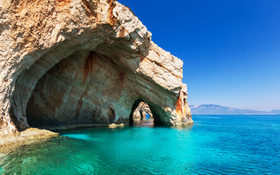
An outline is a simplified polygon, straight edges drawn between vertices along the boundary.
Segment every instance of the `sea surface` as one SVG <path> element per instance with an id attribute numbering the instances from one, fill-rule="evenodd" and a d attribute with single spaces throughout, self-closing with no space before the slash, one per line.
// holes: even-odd
<path id="1" fill-rule="evenodd" d="M 8 155 L 0 155 L 0 174 L 69 175 L 75 175 L 98 174 L 110 175 L 129 174 L 133 175 L 156 174 L 176 175 L 199 174 L 211 175 L 224 174 L 234 174 L 238 175 L 249 174 L 263 175 L 264 174 L 280 174 L 280 116 L 213 116 L 197 115 L 192 117 L 195 123 L 192 127 L 186 128 L 180 128 L 158 127 L 151 128 L 147 127 L 129 127 L 121 129 L 110 129 L 104 128 L 94 129 L 74 130 L 61 133 L 61 137 L 35 144 L 23 146 L 15 150 Z"/>

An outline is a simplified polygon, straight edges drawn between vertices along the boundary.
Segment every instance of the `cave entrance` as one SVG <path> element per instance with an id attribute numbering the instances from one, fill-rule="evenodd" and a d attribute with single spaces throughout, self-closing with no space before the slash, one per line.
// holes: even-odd
<path id="1" fill-rule="evenodd" d="M 161 125 L 161 122 L 158 116 L 153 111 L 151 105 L 140 99 L 138 100 L 136 100 L 132 108 L 129 121 L 130 126 L 135 126 L 139 127 L 140 126 L 147 127 L 151 127 L 159 125 Z"/>

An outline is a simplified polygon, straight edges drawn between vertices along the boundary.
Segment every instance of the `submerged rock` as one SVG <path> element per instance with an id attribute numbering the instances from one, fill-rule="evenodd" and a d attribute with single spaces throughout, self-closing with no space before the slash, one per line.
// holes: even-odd
<path id="1" fill-rule="evenodd" d="M 34 128 L 29 128 L 21 132 L 16 132 L 3 135 L 3 133 L 0 133 L 0 153 L 9 152 L 22 145 L 26 145 L 30 144 L 35 143 L 42 140 L 47 140 L 51 138 L 58 137 L 59 135 L 60 134 L 51 131 L 42 129 Z M 1 158 L 1 153 L 0 155 L 0 160 Z"/>
<path id="2" fill-rule="evenodd" d="M 113 124 L 109 124 L 108 127 L 111 128 L 116 128 L 120 127 L 120 128 L 125 126 L 123 123 L 119 124 L 111 123 Z"/>
<path id="3" fill-rule="evenodd" d="M 0 130 L 7 133 L 23 130 L 31 126 L 47 128 L 57 126 L 96 124 L 128 123 L 136 106 L 142 101 L 148 104 L 155 119 L 165 125 L 178 125 L 192 123 L 190 109 L 187 102 L 187 87 L 182 82 L 183 75 L 182 71 L 183 65 L 182 61 L 159 47 L 151 41 L 151 34 L 130 9 L 113 0 L 58 0 L 43 1 L 39 0 L 33 1 L 24 0 L 16 1 L 4 0 L 0 5 L 0 56 L 1 62 L 0 93 Z"/>

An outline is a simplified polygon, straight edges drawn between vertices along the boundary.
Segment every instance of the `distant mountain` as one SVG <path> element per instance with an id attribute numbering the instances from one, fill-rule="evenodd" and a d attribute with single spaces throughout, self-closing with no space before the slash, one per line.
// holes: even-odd
<path id="1" fill-rule="evenodd" d="M 219 114 L 238 115 L 244 115 L 269 114 L 280 114 L 280 110 L 265 111 L 257 110 L 241 109 L 237 108 L 233 108 L 225 106 L 218 105 L 212 104 L 203 104 L 201 105 L 190 105 L 191 110 L 192 114 L 203 114 L 208 115 L 215 114 Z"/>
<path id="2" fill-rule="evenodd" d="M 270 113 L 275 114 L 280 114 L 280 110 L 274 110 L 270 111 Z"/>

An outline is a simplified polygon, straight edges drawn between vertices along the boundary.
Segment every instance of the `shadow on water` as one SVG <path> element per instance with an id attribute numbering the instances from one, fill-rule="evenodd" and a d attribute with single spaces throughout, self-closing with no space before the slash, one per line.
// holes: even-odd
<path id="1" fill-rule="evenodd" d="M 153 145 L 158 143 L 155 138 L 164 140 L 170 136 L 160 134 L 166 131 L 173 131 L 168 127 L 156 126 L 155 128 L 151 128 L 144 126 L 138 126 L 136 127 L 129 127 L 112 129 L 106 128 L 102 128 L 71 130 L 61 132 L 61 136 L 40 142 L 20 146 L 0 159 L 0 174 L 6 175 L 7 174 L 95 174 L 110 173 L 112 168 L 116 166 L 115 174 L 122 174 L 123 168 L 127 161 L 131 161 L 147 159 L 146 154 L 154 154 L 152 151 Z M 141 157 L 134 157 L 132 153 L 136 151 L 137 149 Z M 192 127 L 181 127 L 180 130 L 185 129 L 189 130 Z M 108 165 L 111 161 L 117 164 L 116 165 L 112 164 Z M 127 153 L 123 150 L 126 146 Z M 135 165 L 131 165 L 133 170 Z M 145 154 L 141 155 L 143 150 Z M 151 163 L 152 159 L 147 161 Z M 136 165 L 140 168 L 141 168 L 141 165 Z M 128 173 L 130 172 L 125 170 L 124 172 Z"/>
<path id="2" fill-rule="evenodd" d="M 133 122 L 133 126 L 136 127 L 148 127 L 153 128 L 154 126 L 154 120 L 152 119 L 148 119 L 150 120 L 134 120 Z"/>
<path id="3" fill-rule="evenodd" d="M 0 157 L 0 174 L 57 174 L 108 174 L 112 175 L 117 174 L 133 174 L 137 175 L 148 174 L 221 174 L 280 174 L 280 168 L 279 159 L 280 151 L 280 120 L 276 117 L 232 117 L 216 116 L 214 118 L 195 116 L 195 124 L 181 127 L 170 127 L 156 126 L 152 128 L 148 127 L 129 127 L 112 129 L 108 128 L 100 128 L 77 130 L 61 131 L 62 136 L 38 143 L 19 147 L 12 152 L 5 156 Z M 198 125 L 198 119 L 202 124 Z"/>

